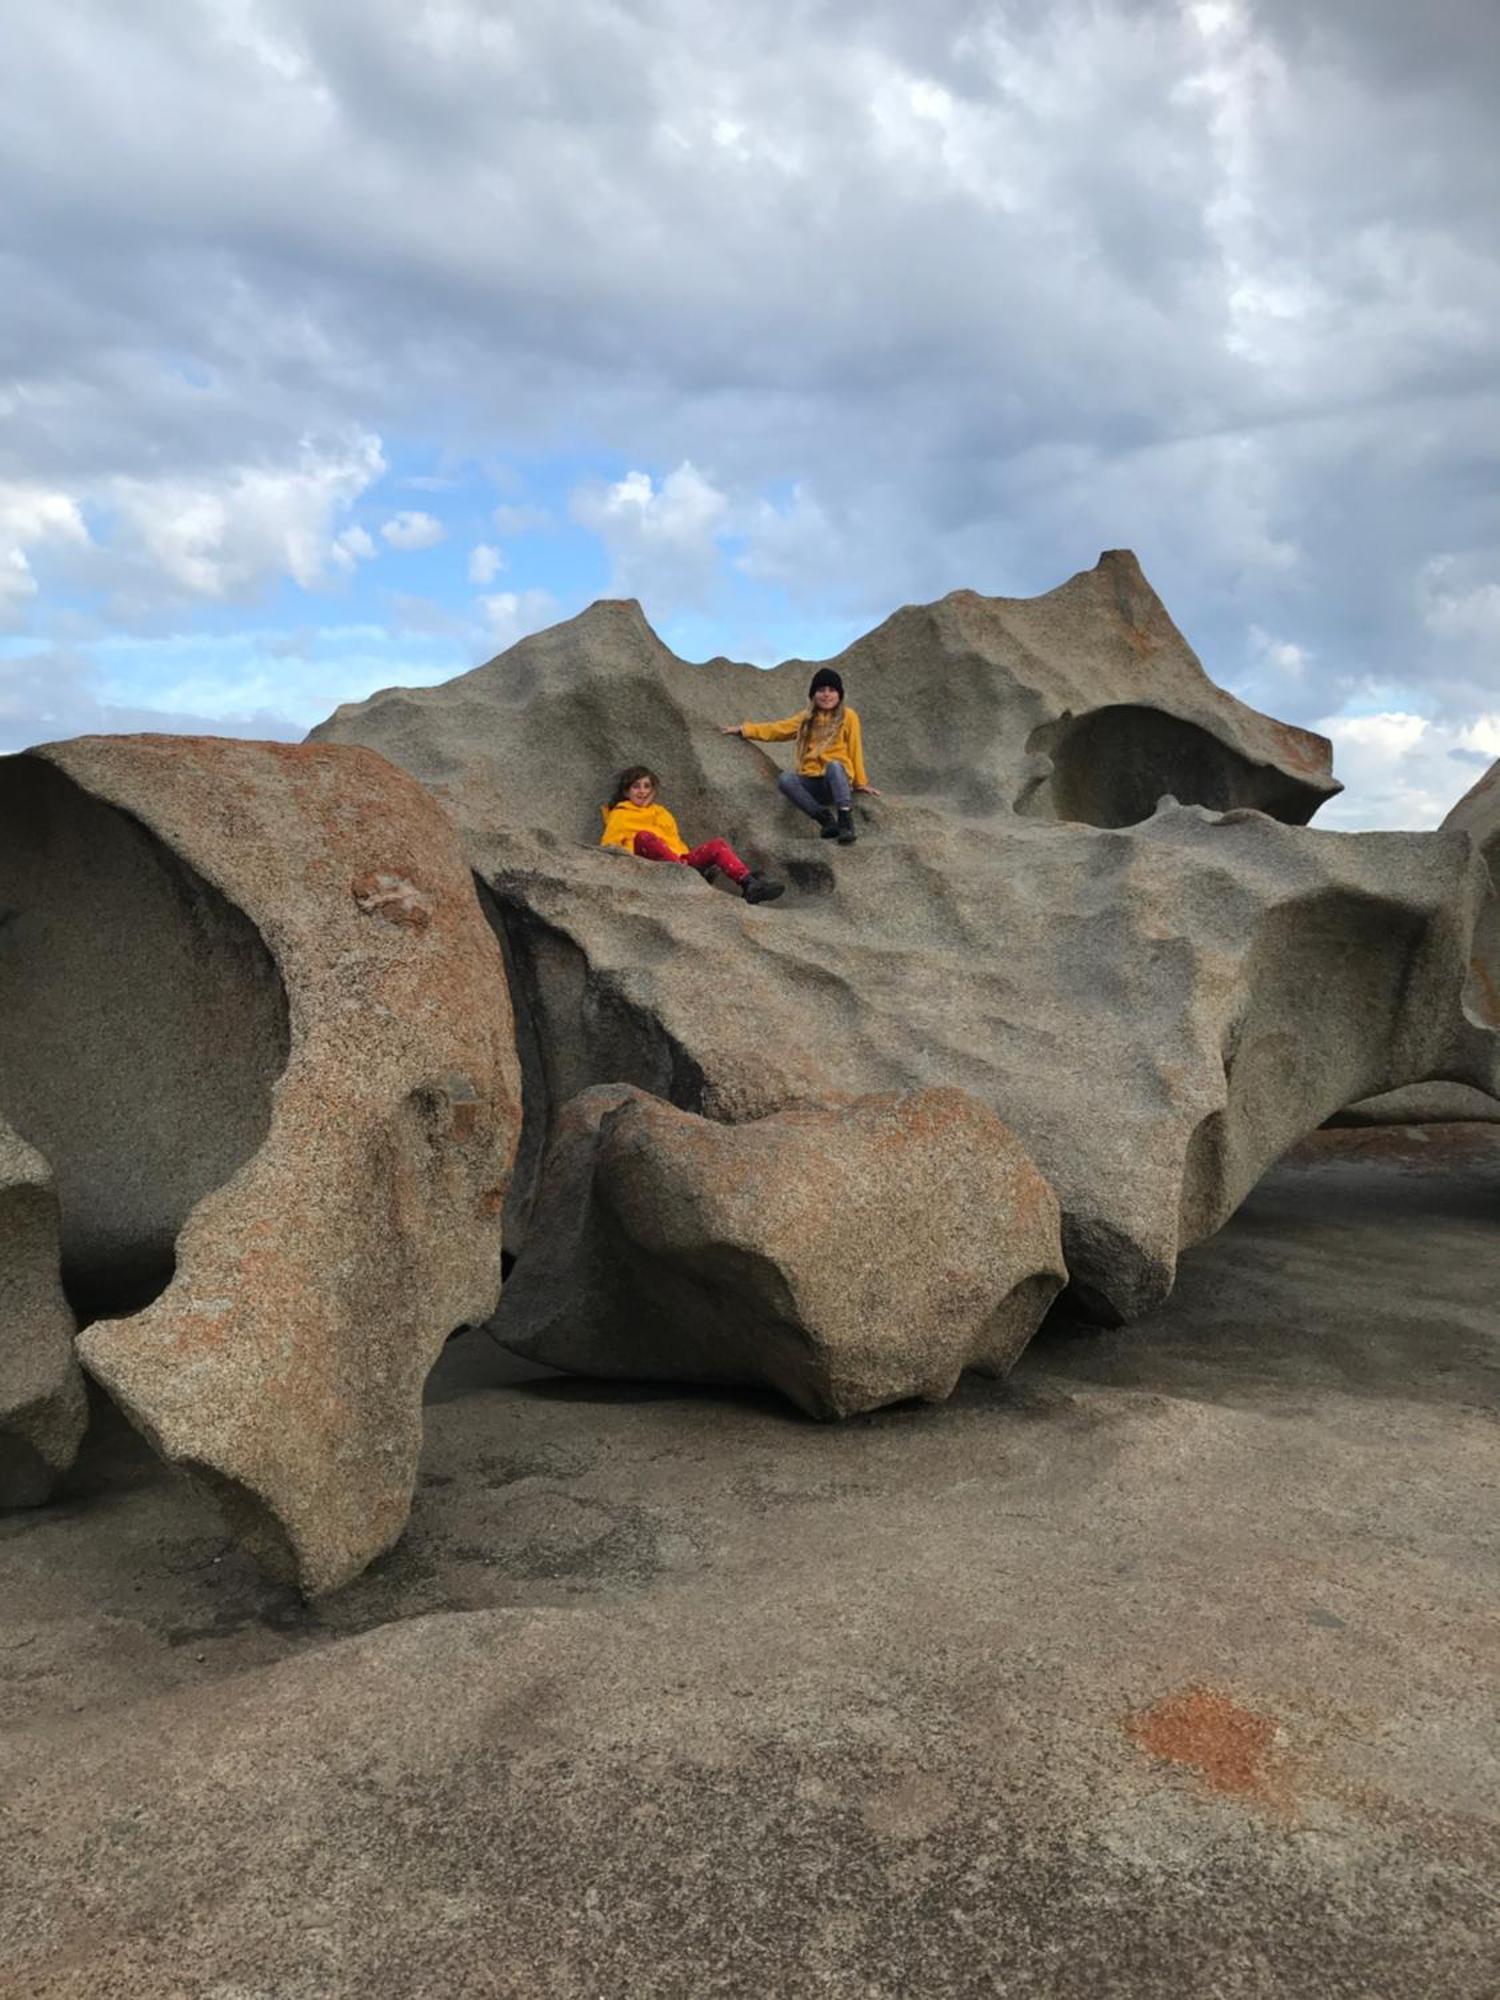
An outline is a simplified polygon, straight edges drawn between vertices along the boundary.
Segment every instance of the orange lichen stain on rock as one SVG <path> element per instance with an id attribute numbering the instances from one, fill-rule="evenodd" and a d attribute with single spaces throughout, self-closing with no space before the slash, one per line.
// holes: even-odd
<path id="1" fill-rule="evenodd" d="M 1330 777 L 1332 764 L 1332 745 L 1329 739 L 1311 731 L 1272 719 L 1269 724 L 1269 733 L 1280 749 L 1287 763 L 1321 778 Z"/>
<path id="2" fill-rule="evenodd" d="M 1160 650 L 1160 639 L 1149 630 L 1133 620 L 1126 622 L 1125 635 L 1128 643 L 1133 652 L 1140 658 L 1146 658 Z"/>
<path id="3" fill-rule="evenodd" d="M 1307 1136 L 1284 1156 L 1285 1163 L 1300 1169 L 1351 1160 L 1385 1163 L 1421 1170 L 1445 1171 L 1457 1166 L 1492 1158 L 1500 1144 L 1500 1128 L 1486 1122 L 1470 1122 L 1358 1127 L 1325 1127 Z"/>
<path id="4" fill-rule="evenodd" d="M 1125 1717 L 1125 1733 L 1151 1756 L 1193 1771 L 1216 1793 L 1272 1804 L 1285 1803 L 1285 1777 L 1275 1769 L 1274 1756 L 1279 1728 L 1275 1718 L 1246 1708 L 1224 1692 L 1204 1685 L 1193 1685 L 1166 1696 L 1148 1708 Z"/>
<path id="5" fill-rule="evenodd" d="M 1470 958 L 1470 972 L 1482 998 L 1485 1016 L 1488 1023 L 1500 1026 L 1500 992 L 1488 966 L 1483 959 L 1476 955 Z"/>
<path id="6" fill-rule="evenodd" d="M 425 928 L 431 921 L 433 906 L 430 896 L 404 877 L 389 871 L 371 870 L 357 877 L 351 885 L 351 894 L 361 910 L 389 922 L 414 928 Z"/>

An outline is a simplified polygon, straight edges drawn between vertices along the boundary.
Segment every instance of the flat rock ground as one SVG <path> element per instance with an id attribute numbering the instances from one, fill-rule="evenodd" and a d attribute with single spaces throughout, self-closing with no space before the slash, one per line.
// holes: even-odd
<path id="1" fill-rule="evenodd" d="M 621 1995 L 1493 1995 L 1500 1990 L 1500 1732 L 1496 1732 L 1496 1413 L 1500 1380 L 1500 1133 L 1471 1127 L 1325 1134 L 1276 1171 L 1222 1236 L 1187 1260 L 1170 1307 L 1120 1334 L 1049 1326 L 1007 1385 L 972 1381 L 954 1402 L 819 1428 L 772 1401 L 561 1380 L 513 1363 L 480 1332 L 451 1343 L 433 1380 L 421 1491 L 403 1545 L 359 1583 L 316 1610 L 257 1580 L 203 1503 L 104 1413 L 69 1498 L 0 1528 L 0 1992 L 30 1996 Z"/>

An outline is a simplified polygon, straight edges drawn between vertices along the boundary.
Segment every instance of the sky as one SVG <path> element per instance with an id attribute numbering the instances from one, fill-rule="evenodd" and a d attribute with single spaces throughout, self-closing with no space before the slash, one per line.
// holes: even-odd
<path id="1" fill-rule="evenodd" d="M 600 596 L 637 595 L 657 632 L 687 658 L 825 657 L 893 611 L 959 588 L 1026 597 L 1130 546 L 1215 680 L 1263 708 L 1330 734 L 1347 791 L 1319 824 L 1430 827 L 1500 751 L 1500 9 L 1470 0 L 732 0 L 73 0 L 14 11 L 0 84 L 0 751 L 84 731 L 150 728 L 297 737 L 341 701 L 457 674 Z"/>

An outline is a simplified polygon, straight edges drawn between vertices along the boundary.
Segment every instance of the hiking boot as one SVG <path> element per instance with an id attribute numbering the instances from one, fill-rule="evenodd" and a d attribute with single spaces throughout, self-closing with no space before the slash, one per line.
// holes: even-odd
<path id="1" fill-rule="evenodd" d="M 741 887 L 742 898 L 748 903 L 754 904 L 774 900 L 783 894 L 785 885 L 767 878 L 757 871 L 750 874 Z"/>
<path id="2" fill-rule="evenodd" d="M 839 845 L 853 845 L 857 838 L 852 813 L 849 809 L 843 809 L 838 812 L 835 833 Z"/>
<path id="3" fill-rule="evenodd" d="M 820 830 L 820 837 L 827 839 L 832 839 L 836 837 L 839 830 L 838 820 L 833 810 L 825 809 L 818 814 L 818 823 Z"/>

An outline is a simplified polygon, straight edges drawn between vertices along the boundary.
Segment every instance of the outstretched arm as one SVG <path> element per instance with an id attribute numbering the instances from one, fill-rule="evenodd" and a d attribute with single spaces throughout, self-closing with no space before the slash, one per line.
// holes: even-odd
<path id="1" fill-rule="evenodd" d="M 804 718 L 805 711 L 800 711 L 794 715 L 775 722 L 761 723 L 747 722 L 739 725 L 725 733 L 737 734 L 748 740 L 767 741 L 787 741 L 796 737 Z"/>

